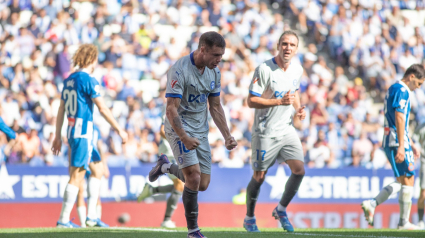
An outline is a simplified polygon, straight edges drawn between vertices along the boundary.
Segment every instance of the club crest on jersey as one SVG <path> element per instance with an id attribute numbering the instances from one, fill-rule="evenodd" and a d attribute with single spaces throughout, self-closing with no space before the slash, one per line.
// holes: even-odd
<path id="1" fill-rule="evenodd" d="M 212 81 L 210 84 L 210 86 L 211 90 L 215 89 L 215 81 Z"/>
<path id="2" fill-rule="evenodd" d="M 408 170 L 410 171 L 414 171 L 415 167 L 413 164 L 414 163 L 409 163 Z"/>
<path id="3" fill-rule="evenodd" d="M 295 78 L 293 81 L 293 86 L 297 86 L 298 82 L 297 78 L 296 80 Z"/>
<path id="4" fill-rule="evenodd" d="M 181 164 L 183 164 L 183 158 L 182 157 L 178 157 L 178 162 Z"/>
<path id="5" fill-rule="evenodd" d="M 171 87 L 174 88 L 175 84 L 179 81 L 175 80 L 172 80 L 171 83 Z"/>
<path id="6" fill-rule="evenodd" d="M 74 87 L 74 80 L 69 80 L 66 84 L 67 87 Z"/>

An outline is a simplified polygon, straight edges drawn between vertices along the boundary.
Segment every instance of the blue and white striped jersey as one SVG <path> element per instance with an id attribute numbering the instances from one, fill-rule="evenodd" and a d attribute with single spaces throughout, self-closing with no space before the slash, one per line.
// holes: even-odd
<path id="1" fill-rule="evenodd" d="M 83 70 L 72 73 L 64 82 L 64 86 L 61 97 L 65 104 L 66 115 L 68 119 L 68 130 L 67 137 L 76 139 L 79 138 L 86 138 L 91 140 L 93 133 L 93 110 L 94 104 L 92 100 L 93 99 L 100 96 L 100 87 L 97 81 L 86 72 Z"/>
<path id="2" fill-rule="evenodd" d="M 410 90 L 404 82 L 400 81 L 392 85 L 389 89 L 386 95 L 384 102 L 385 121 L 384 122 L 384 130 L 383 147 L 399 147 L 399 138 L 397 138 L 396 119 L 396 112 L 402 112 L 405 116 L 405 126 L 404 141 L 404 145 L 406 149 L 410 148 L 410 140 L 408 135 L 409 117 L 411 108 L 410 97 Z"/>

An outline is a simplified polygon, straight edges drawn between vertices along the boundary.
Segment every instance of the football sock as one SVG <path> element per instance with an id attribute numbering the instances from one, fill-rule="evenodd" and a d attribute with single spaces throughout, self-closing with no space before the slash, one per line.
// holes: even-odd
<path id="1" fill-rule="evenodd" d="M 88 213 L 87 217 L 91 219 L 96 219 L 98 218 L 96 209 L 100 191 L 101 181 L 101 180 L 94 177 L 90 177 L 89 179 L 88 186 L 88 200 L 87 198 Z"/>
<path id="2" fill-rule="evenodd" d="M 170 184 L 172 185 L 167 185 L 163 186 L 155 187 L 152 188 L 153 194 L 162 193 L 169 193 L 173 191 L 174 187 L 174 185 Z"/>
<path id="3" fill-rule="evenodd" d="M 65 188 L 65 192 L 64 194 L 62 208 L 59 220 L 59 222 L 64 223 L 68 223 L 69 221 L 70 214 L 75 203 L 77 198 L 79 189 L 78 187 L 71 184 L 67 184 L 67 187 Z"/>
<path id="4" fill-rule="evenodd" d="M 244 220 L 246 221 L 251 220 L 257 218 L 254 216 L 246 216 Z"/>
<path id="5" fill-rule="evenodd" d="M 260 188 L 262 183 L 257 182 L 253 177 L 252 177 L 247 187 L 246 197 L 246 201 L 247 211 L 246 216 L 250 217 L 254 217 L 254 213 L 257 200 L 260 192 Z"/>
<path id="6" fill-rule="evenodd" d="M 401 184 L 398 182 L 393 182 L 386 186 L 385 186 L 375 198 L 376 202 L 376 205 L 382 204 L 384 202 L 392 195 L 400 191 L 401 188 Z"/>
<path id="7" fill-rule="evenodd" d="M 86 227 L 85 220 L 86 222 L 86 206 L 79 206 L 78 208 L 77 206 L 77 211 L 79 218 L 81 226 L 82 227 Z"/>
<path id="8" fill-rule="evenodd" d="M 173 190 L 171 194 L 167 200 L 166 213 L 165 211 L 164 221 L 171 220 L 171 216 L 172 216 L 176 208 L 180 198 L 182 196 L 182 192 L 181 192 L 174 189 Z"/>
<path id="9" fill-rule="evenodd" d="M 404 226 L 409 220 L 410 212 L 411 208 L 413 191 L 413 187 L 405 185 L 401 185 L 401 190 L 399 195 L 400 215 L 399 226 Z"/>
<path id="10" fill-rule="evenodd" d="M 185 180 L 182 170 L 179 169 L 179 166 L 175 164 L 171 164 L 169 169 L 169 173 L 170 173 L 174 175 L 178 178 L 183 182 L 185 182 Z"/>
<path id="11" fill-rule="evenodd" d="M 423 221 L 424 213 L 424 208 L 418 208 L 418 215 L 419 221 Z"/>
<path id="12" fill-rule="evenodd" d="M 166 163 L 162 165 L 161 170 L 162 173 L 170 173 L 170 171 L 169 171 L 172 164 L 170 163 Z"/>
<path id="13" fill-rule="evenodd" d="M 277 209 L 277 210 L 282 212 L 286 212 L 286 207 L 282 206 L 279 202 Z"/>
<path id="14" fill-rule="evenodd" d="M 198 191 L 194 191 L 190 189 L 185 186 L 184 188 L 183 195 L 183 202 L 185 211 L 185 215 L 187 223 L 187 226 L 189 233 L 199 230 L 197 222 L 198 218 Z"/>
<path id="15" fill-rule="evenodd" d="M 102 206 L 98 204 L 96 207 L 96 210 L 97 216 L 100 220 L 101 219 L 102 213 Z"/>
<path id="16" fill-rule="evenodd" d="M 290 202 L 297 192 L 304 176 L 305 175 L 300 175 L 292 173 L 288 180 L 287 181 L 285 186 L 285 190 L 279 203 L 284 207 L 286 208 L 289 204 Z"/>

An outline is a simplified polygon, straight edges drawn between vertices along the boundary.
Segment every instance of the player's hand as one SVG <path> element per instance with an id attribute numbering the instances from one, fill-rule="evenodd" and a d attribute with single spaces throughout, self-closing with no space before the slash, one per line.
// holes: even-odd
<path id="1" fill-rule="evenodd" d="M 304 120 L 306 116 L 305 106 L 303 106 L 301 107 L 297 110 L 296 116 L 301 120 Z"/>
<path id="2" fill-rule="evenodd" d="M 124 130 L 120 130 L 119 132 L 119 136 L 120 136 L 122 140 L 122 144 L 125 144 L 126 143 L 128 139 L 128 135 Z"/>
<path id="3" fill-rule="evenodd" d="M 290 91 L 288 91 L 281 100 L 281 105 L 292 105 L 294 103 L 295 99 L 295 93 L 290 93 Z"/>
<path id="4" fill-rule="evenodd" d="M 229 150 L 231 150 L 235 148 L 238 144 L 234 138 L 235 137 L 229 136 L 231 137 L 226 138 L 225 143 L 225 147 Z"/>
<path id="5" fill-rule="evenodd" d="M 395 157 L 395 162 L 398 163 L 402 163 L 405 159 L 405 151 L 404 147 L 405 146 L 401 147 L 402 146 L 398 147 L 397 153 Z"/>
<path id="6" fill-rule="evenodd" d="M 197 139 L 198 138 L 190 137 L 186 135 L 187 136 L 182 137 L 181 140 L 186 148 L 186 149 L 191 150 L 193 150 L 197 148 L 200 144 L 199 140 Z"/>
<path id="7" fill-rule="evenodd" d="M 59 154 L 61 150 L 62 142 L 60 137 L 58 137 L 60 138 L 56 137 L 53 142 L 51 150 L 52 150 L 54 155 L 59 155 Z"/>
<path id="8" fill-rule="evenodd" d="M 413 154 L 415 159 L 418 159 L 420 156 L 420 147 L 419 149 L 417 145 L 412 143 L 411 147 L 412 149 Z"/>

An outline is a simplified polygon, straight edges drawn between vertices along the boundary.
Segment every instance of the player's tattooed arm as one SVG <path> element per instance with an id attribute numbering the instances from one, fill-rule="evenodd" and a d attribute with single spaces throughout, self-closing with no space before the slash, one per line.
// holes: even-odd
<path id="1" fill-rule="evenodd" d="M 187 149 L 191 150 L 196 149 L 199 145 L 200 144 L 197 138 L 193 138 L 188 136 L 184 129 L 177 110 L 180 106 L 181 100 L 180 98 L 167 98 L 166 115 L 172 127 L 183 143 Z"/>
<path id="2" fill-rule="evenodd" d="M 236 147 L 237 143 L 233 137 L 231 136 L 229 128 L 228 128 L 223 108 L 220 101 L 220 97 L 209 97 L 208 100 L 209 104 L 209 108 L 211 116 L 212 117 L 214 122 L 217 126 L 221 133 L 225 139 L 225 145 L 228 150 L 230 150 Z"/>

